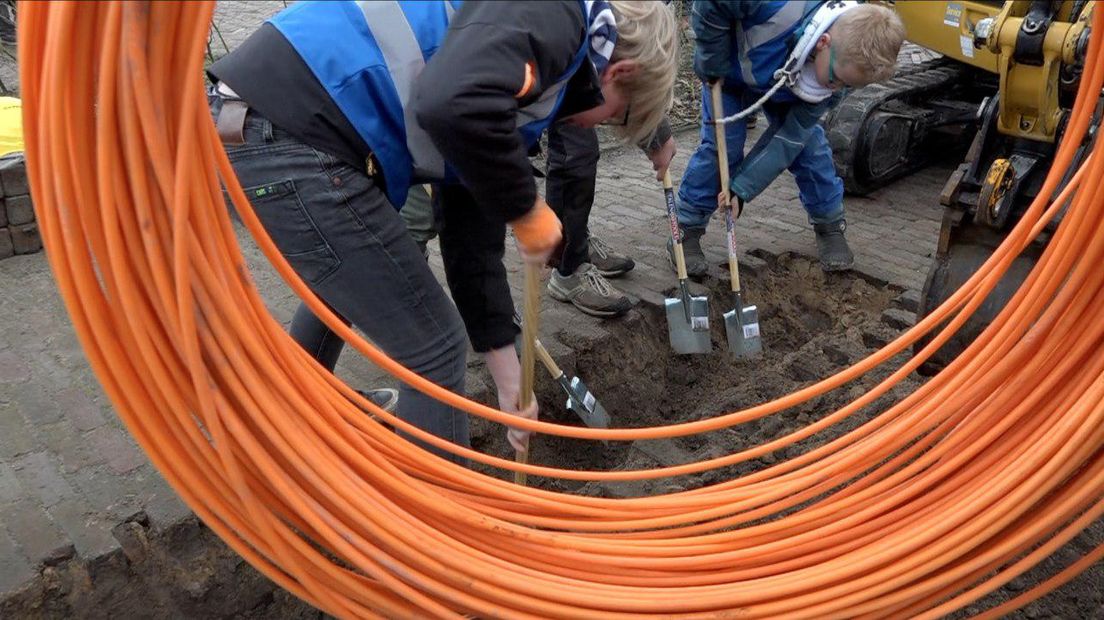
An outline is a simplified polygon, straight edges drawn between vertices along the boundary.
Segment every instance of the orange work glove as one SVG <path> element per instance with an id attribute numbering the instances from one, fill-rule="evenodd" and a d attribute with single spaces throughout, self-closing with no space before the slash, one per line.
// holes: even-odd
<path id="1" fill-rule="evenodd" d="M 552 253 L 557 247 L 562 237 L 562 225 L 555 214 L 542 197 L 538 196 L 533 208 L 525 215 L 515 220 L 511 223 L 523 260 L 540 264 L 544 264 Z"/>

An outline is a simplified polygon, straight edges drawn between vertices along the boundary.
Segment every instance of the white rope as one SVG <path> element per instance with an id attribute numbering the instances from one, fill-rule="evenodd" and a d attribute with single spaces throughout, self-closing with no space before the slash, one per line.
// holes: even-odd
<path id="1" fill-rule="evenodd" d="M 734 114 L 712 121 L 712 124 L 717 124 L 722 125 L 742 120 L 758 111 L 779 89 L 791 82 L 793 78 L 793 74 L 781 68 L 775 75 L 777 81 L 766 93 L 751 105 Z"/>

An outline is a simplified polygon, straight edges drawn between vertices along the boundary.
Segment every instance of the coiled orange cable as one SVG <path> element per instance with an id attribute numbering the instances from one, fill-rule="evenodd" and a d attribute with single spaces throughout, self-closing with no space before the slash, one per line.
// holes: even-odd
<path id="1" fill-rule="evenodd" d="M 699 421 L 652 428 L 592 429 L 526 421 L 443 390 L 394 363 L 334 318 L 293 273 L 259 225 L 220 145 L 203 96 L 202 61 L 213 2 L 24 2 L 20 8 L 20 53 L 29 175 L 48 258 L 88 359 L 122 419 L 170 484 L 220 537 L 282 587 L 330 613 L 344 617 L 454 617 L 460 614 L 508 618 L 937 617 L 975 601 L 1036 564 L 1104 514 L 1104 269 L 1104 155 L 1095 151 L 1063 189 L 1058 187 L 1089 127 L 1104 81 L 1104 47 L 1093 35 L 1075 109 L 1041 195 L 986 265 L 940 308 L 878 353 L 833 377 L 769 403 Z M 712 431 L 776 413 L 863 376 L 945 322 L 934 342 L 863 396 L 807 428 L 751 449 L 699 463 L 637 471 L 571 471 L 512 461 L 447 445 L 373 406 L 306 356 L 272 319 L 250 279 L 223 202 L 220 181 L 265 253 L 296 292 L 354 347 L 398 378 L 470 413 L 536 431 L 588 439 L 642 440 Z M 874 402 L 919 365 L 977 308 L 1019 252 L 1054 218 L 1068 198 L 1071 205 L 1030 277 L 987 331 L 942 373 L 865 425 L 802 456 L 724 483 L 690 491 L 626 500 L 574 496 L 512 485 L 431 457 L 361 411 L 427 440 L 487 464 L 530 474 L 589 480 L 626 480 L 680 475 L 747 461 L 811 436 Z M 1040 586 L 983 615 L 993 618 L 1052 589 L 1104 555 L 1100 547 Z M 1104 26 L 1104 12 L 1095 12 L 1094 32 Z"/>

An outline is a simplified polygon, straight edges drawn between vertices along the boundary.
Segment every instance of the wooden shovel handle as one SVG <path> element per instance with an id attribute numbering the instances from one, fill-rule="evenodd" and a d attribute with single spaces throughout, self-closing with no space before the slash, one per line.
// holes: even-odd
<path id="1" fill-rule="evenodd" d="M 677 276 L 679 280 L 687 280 L 687 274 L 684 254 L 674 204 L 673 187 L 669 170 L 664 172 L 663 183 L 665 203 L 671 232 Z"/>
<path id="2" fill-rule="evenodd" d="M 730 183 L 726 134 L 725 125 L 718 123 L 714 124 L 720 182 L 720 190 L 718 194 L 718 204 L 726 209 L 726 244 L 728 248 L 728 259 L 730 276 L 731 290 L 737 293 L 741 291 L 734 227 L 735 217 L 729 190 Z M 711 89 L 713 119 L 724 118 L 724 111 L 721 86 L 721 82 L 715 82 Z"/>
<path id="3" fill-rule="evenodd" d="M 524 290 L 522 332 L 521 375 L 519 405 L 521 410 L 528 408 L 534 399 L 533 389 L 534 383 L 536 336 L 538 332 L 540 297 L 540 266 L 526 262 L 524 273 Z M 515 472 L 515 483 L 525 485 L 527 481 L 525 472 Z M 528 449 L 516 453 L 516 462 L 527 463 Z"/>

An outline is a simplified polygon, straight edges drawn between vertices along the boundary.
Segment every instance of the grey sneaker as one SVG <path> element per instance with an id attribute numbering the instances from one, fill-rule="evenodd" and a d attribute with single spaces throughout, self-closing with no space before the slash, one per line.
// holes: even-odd
<path id="1" fill-rule="evenodd" d="M 357 390 L 358 393 L 363 396 L 374 404 L 386 411 L 393 412 L 398 400 L 398 390 L 390 388 L 379 388 L 366 391 Z"/>
<path id="2" fill-rule="evenodd" d="M 705 228 L 688 227 L 680 229 L 681 231 L 683 250 L 688 277 L 697 280 L 702 278 L 708 273 L 708 265 L 701 246 L 701 238 L 705 232 Z M 673 246 L 673 242 L 669 237 L 667 241 L 667 247 L 670 264 L 675 270 L 675 262 Z"/>
<path id="3" fill-rule="evenodd" d="M 602 276 L 609 278 L 614 278 L 623 275 L 635 267 L 634 260 L 624 255 L 615 253 L 607 244 L 597 237 L 589 235 L 589 261 Z"/>
<path id="4" fill-rule="evenodd" d="M 854 256 L 844 236 L 846 225 L 845 221 L 841 219 L 836 222 L 825 224 L 814 224 L 818 254 L 822 269 L 827 272 L 836 271 L 845 271 L 851 269 L 854 263 Z"/>
<path id="5" fill-rule="evenodd" d="M 548 286 L 551 297 L 558 301 L 571 303 L 585 313 L 596 317 L 611 318 L 623 315 L 633 306 L 629 298 L 618 291 L 589 263 L 584 263 L 570 276 L 562 276 L 558 270 L 553 270 Z"/>

